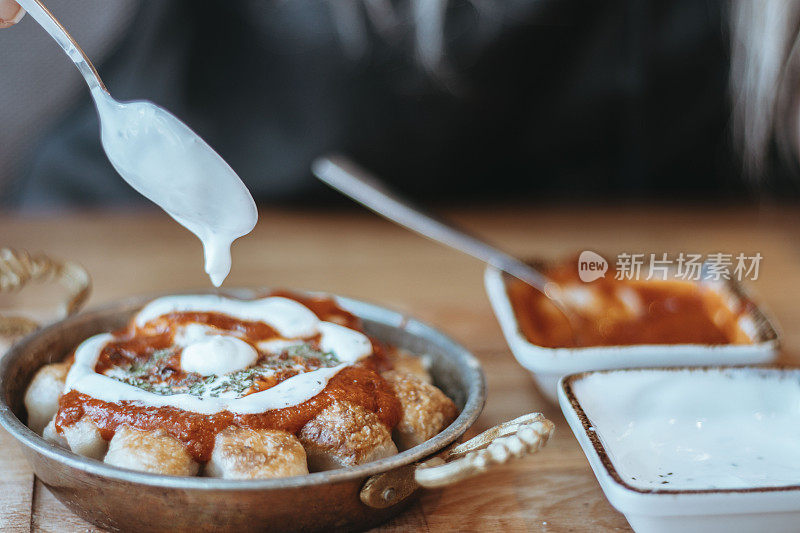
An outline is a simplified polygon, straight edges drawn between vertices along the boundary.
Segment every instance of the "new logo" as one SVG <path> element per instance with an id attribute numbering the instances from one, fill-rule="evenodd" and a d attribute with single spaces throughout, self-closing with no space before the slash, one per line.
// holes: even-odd
<path id="1" fill-rule="evenodd" d="M 608 264 L 607 260 L 598 254 L 592 251 L 587 250 L 580 253 L 578 261 L 578 270 L 579 278 L 584 282 L 592 282 L 599 278 L 604 277 L 608 269 Z"/>

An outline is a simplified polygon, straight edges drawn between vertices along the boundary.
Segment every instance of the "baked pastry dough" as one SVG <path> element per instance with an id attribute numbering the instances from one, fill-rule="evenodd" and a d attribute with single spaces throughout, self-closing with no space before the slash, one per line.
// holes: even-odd
<path id="1" fill-rule="evenodd" d="M 205 475 L 233 479 L 250 479 L 287 477 L 308 474 L 305 451 L 297 437 L 285 431 L 277 430 L 255 430 L 230 426 L 216 436 L 213 452 L 205 468 Z"/>
<path id="2" fill-rule="evenodd" d="M 335 402 L 323 410 L 303 427 L 299 435 L 300 440 L 305 448 L 310 469 L 314 471 L 327 470 L 363 464 L 396 454 L 397 448 L 391 438 L 391 432 L 376 415 L 361 407 L 348 402 Z"/>
<path id="3" fill-rule="evenodd" d="M 433 384 L 433 380 L 422 357 L 416 356 L 405 350 L 400 349 L 396 349 L 389 352 L 389 359 L 394 370 L 401 373 L 410 374 L 427 383 Z"/>
<path id="4" fill-rule="evenodd" d="M 63 448 L 69 449 L 69 444 L 63 436 L 57 432 L 55 425 L 55 416 L 50 421 L 45 427 L 42 434 L 43 438 L 47 441 Z"/>
<path id="5" fill-rule="evenodd" d="M 199 469 L 199 464 L 192 459 L 184 445 L 179 441 L 162 430 L 141 431 L 127 426 L 123 426 L 117 430 L 108 447 L 108 451 L 104 458 L 105 463 L 124 468 L 152 473 L 177 476 L 195 476 Z"/>
<path id="6" fill-rule="evenodd" d="M 46 365 L 36 373 L 27 390 L 24 398 L 24 402 L 28 415 L 28 427 L 37 433 L 41 435 L 48 422 L 52 420 L 58 409 L 58 402 L 63 390 L 66 377 L 70 366 L 69 362 L 63 362 Z"/>
<path id="7" fill-rule="evenodd" d="M 102 437 L 98 426 L 89 418 L 85 416 L 75 423 L 68 426 L 62 427 L 62 434 L 72 452 L 84 456 L 94 459 L 102 460 L 108 448 L 108 444 Z"/>
<path id="8" fill-rule="evenodd" d="M 384 372 L 383 377 L 391 383 L 402 406 L 402 417 L 392 433 L 399 449 L 404 450 L 423 443 L 440 432 L 455 419 L 457 411 L 453 401 L 433 385 L 425 382 L 415 375 L 396 371 Z"/>

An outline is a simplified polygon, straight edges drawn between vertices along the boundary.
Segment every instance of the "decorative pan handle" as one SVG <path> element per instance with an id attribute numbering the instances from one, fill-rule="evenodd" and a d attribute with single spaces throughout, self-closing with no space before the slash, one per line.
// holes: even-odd
<path id="1" fill-rule="evenodd" d="M 90 276 L 82 266 L 69 261 L 59 261 L 41 253 L 31 254 L 25 251 L 8 248 L 0 248 L 0 292 L 9 292 L 20 290 L 30 282 L 58 282 L 69 291 L 61 310 L 64 316 L 68 316 L 78 311 L 88 298 L 91 288 Z M 16 339 L 37 329 L 40 325 L 35 321 L 25 317 L 0 314 L 0 338 Z"/>
<path id="2" fill-rule="evenodd" d="M 419 465 L 415 471 L 415 481 L 423 487 L 430 488 L 443 487 L 484 472 L 492 465 L 504 464 L 513 458 L 535 453 L 547 443 L 554 429 L 554 424 L 538 413 L 531 413 L 493 427 L 473 438 L 453 448 L 445 458 L 437 457 Z"/>
<path id="3" fill-rule="evenodd" d="M 436 457 L 425 462 L 413 464 L 374 476 L 367 480 L 362 488 L 360 495 L 362 502 L 371 507 L 384 508 L 395 504 L 409 496 L 419 487 L 434 488 L 444 487 L 484 472 L 493 465 L 503 464 L 514 458 L 537 452 L 547 443 L 554 430 L 554 424 L 539 413 L 531 413 L 493 427 L 473 438 L 454 447 L 443 456 Z"/>

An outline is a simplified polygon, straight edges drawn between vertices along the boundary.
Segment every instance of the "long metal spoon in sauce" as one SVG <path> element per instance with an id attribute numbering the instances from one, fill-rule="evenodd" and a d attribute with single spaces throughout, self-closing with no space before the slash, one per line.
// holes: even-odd
<path id="1" fill-rule="evenodd" d="M 230 247 L 234 240 L 249 233 L 257 223 L 257 210 L 254 200 L 240 178 L 217 153 L 184 123 L 164 109 L 148 101 L 120 102 L 112 98 L 86 54 L 40 0 L 17 0 L 20 5 L 54 38 L 76 65 L 89 87 L 100 118 L 102 144 L 108 158 L 121 177 L 140 193 L 158 205 L 174 219 L 195 234 L 203 242 L 206 270 L 215 286 L 220 286 L 230 271 L 231 261 Z"/>
<path id="2" fill-rule="evenodd" d="M 344 156 L 336 154 L 319 158 L 312 163 L 312 171 L 320 180 L 378 214 L 404 227 L 433 240 L 451 247 L 481 260 L 527 283 L 541 292 L 565 315 L 572 329 L 573 336 L 577 342 L 580 320 L 579 316 L 561 296 L 561 288 L 557 283 L 527 264 L 492 245 L 457 228 L 453 225 L 434 217 L 388 188 L 368 172 Z"/>

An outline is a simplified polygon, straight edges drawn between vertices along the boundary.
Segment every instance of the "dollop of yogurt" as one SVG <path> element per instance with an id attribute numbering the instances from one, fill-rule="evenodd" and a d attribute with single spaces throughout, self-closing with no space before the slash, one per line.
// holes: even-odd
<path id="1" fill-rule="evenodd" d="M 211 335 L 205 339 L 189 345 L 182 350 L 180 361 L 181 368 L 186 372 L 194 372 L 204 376 L 227 374 L 250 367 L 257 361 L 258 353 L 254 347 L 245 341 L 229 335 Z"/>
<path id="2" fill-rule="evenodd" d="M 337 354 L 342 361 L 349 362 L 354 362 L 367 356 L 372 353 L 372 345 L 369 339 L 361 333 L 337 324 L 329 322 L 320 322 L 318 327 L 321 334 L 320 346 L 323 351 L 330 352 Z"/>
<path id="3" fill-rule="evenodd" d="M 121 177 L 137 191 L 158 205 L 174 219 L 197 236 L 203 244 L 206 270 L 214 286 L 220 286 L 230 271 L 231 263 L 230 248 L 234 240 L 251 232 L 257 221 L 257 209 L 251 194 L 238 176 L 224 160 L 188 126 L 164 109 L 148 101 L 118 102 L 100 88 L 94 88 L 92 92 L 101 122 L 101 141 L 108 158 Z"/>

